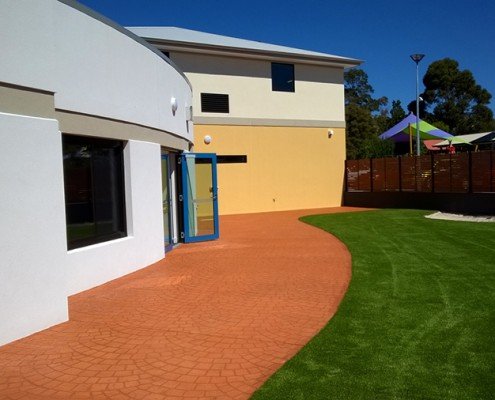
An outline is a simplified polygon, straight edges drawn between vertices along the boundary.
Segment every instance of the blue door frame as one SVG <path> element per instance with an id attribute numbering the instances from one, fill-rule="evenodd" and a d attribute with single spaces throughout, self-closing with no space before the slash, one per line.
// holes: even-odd
<path id="1" fill-rule="evenodd" d="M 217 239 L 219 235 L 218 205 L 217 188 L 216 153 L 183 153 L 180 157 L 181 162 L 182 182 L 183 210 L 184 224 L 183 223 L 184 237 L 184 242 L 188 243 L 212 240 Z M 204 167 L 198 177 L 197 170 L 197 165 L 211 165 L 211 169 Z M 207 215 L 199 215 L 206 210 Z"/>

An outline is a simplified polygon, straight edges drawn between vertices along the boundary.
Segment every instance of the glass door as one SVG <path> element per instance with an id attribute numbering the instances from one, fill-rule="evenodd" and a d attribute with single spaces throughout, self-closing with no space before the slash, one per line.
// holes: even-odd
<path id="1" fill-rule="evenodd" d="M 171 228 L 171 207 L 170 184 L 170 175 L 169 158 L 167 154 L 162 154 L 161 157 L 162 186 L 162 203 L 163 215 L 164 237 L 164 243 L 166 251 L 171 249 L 173 245 L 172 241 Z"/>
<path id="2" fill-rule="evenodd" d="M 216 155 L 208 153 L 186 153 L 181 155 L 182 181 L 183 206 L 184 220 L 184 242 L 196 242 L 217 239 L 219 235 L 217 191 L 216 160 Z"/>

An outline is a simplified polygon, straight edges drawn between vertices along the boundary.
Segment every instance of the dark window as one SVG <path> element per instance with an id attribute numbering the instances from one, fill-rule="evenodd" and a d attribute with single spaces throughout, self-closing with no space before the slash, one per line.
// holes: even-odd
<path id="1" fill-rule="evenodd" d="M 170 58 L 170 53 L 168 51 L 160 50 L 162 54 L 163 54 L 168 58 Z"/>
<path id="2" fill-rule="evenodd" d="M 126 229 L 124 195 L 123 146 L 122 141 L 67 135 L 63 135 L 63 158 L 65 193 L 68 250 L 73 249 L 126 236 Z"/>
<path id="3" fill-rule="evenodd" d="M 272 91 L 295 92 L 295 88 L 294 65 L 292 64 L 276 63 L 272 63 Z"/>
<path id="4" fill-rule="evenodd" d="M 217 163 L 247 163 L 247 156 L 245 155 L 217 155 Z"/>
<path id="5" fill-rule="evenodd" d="M 201 93 L 201 112 L 225 113 L 229 113 L 229 94 L 219 94 L 205 93 Z"/>

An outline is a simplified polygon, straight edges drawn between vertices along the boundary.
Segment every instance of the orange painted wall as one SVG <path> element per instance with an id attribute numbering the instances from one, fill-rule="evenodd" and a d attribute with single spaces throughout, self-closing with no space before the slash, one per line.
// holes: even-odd
<path id="1" fill-rule="evenodd" d="M 247 164 L 218 164 L 219 208 L 221 214 L 233 214 L 340 206 L 342 201 L 345 152 L 345 128 L 332 128 L 334 135 L 329 139 L 328 128 L 274 127 L 251 126 L 195 125 L 195 152 L 213 152 L 219 155 L 247 155 Z M 211 145 L 204 144 L 204 135 L 212 136 Z"/>

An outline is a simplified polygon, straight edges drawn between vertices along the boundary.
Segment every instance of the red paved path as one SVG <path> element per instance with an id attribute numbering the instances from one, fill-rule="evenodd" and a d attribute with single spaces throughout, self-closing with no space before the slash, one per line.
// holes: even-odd
<path id="1" fill-rule="evenodd" d="M 245 399 L 325 325 L 334 313 L 347 287 L 350 276 L 350 257 L 344 245 L 327 233 L 299 222 L 298 216 L 321 212 L 340 212 L 352 209 L 335 209 L 285 212 L 221 217 L 221 239 L 214 242 L 180 246 L 161 261 L 145 269 L 70 298 L 70 321 L 0 348 L 0 399 L 159 399 L 210 398 Z"/>

